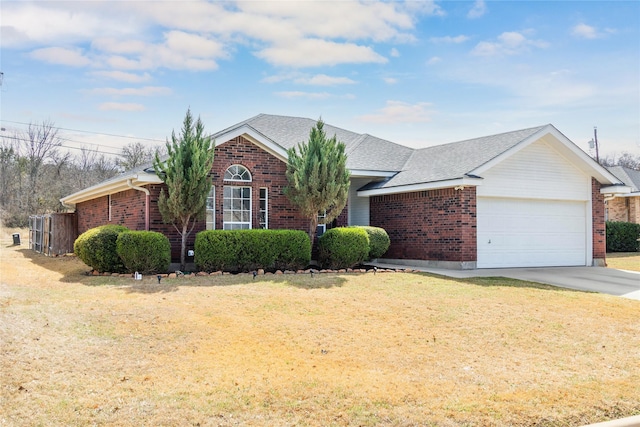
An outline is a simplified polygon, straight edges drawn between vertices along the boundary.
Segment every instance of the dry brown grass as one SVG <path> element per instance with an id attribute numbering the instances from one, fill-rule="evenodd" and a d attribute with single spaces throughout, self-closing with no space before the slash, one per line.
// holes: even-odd
<path id="1" fill-rule="evenodd" d="M 626 270 L 631 271 L 640 271 L 640 252 L 630 252 L 626 253 L 607 253 L 607 259 L 606 257 L 607 266 L 611 268 Z"/>
<path id="2" fill-rule="evenodd" d="M 163 280 L 160 286 L 152 276 L 139 283 L 129 279 L 85 276 L 86 267 L 74 258 L 47 258 L 3 241 L 0 245 L 0 425 L 98 426 L 223 426 L 240 425 L 263 426 L 376 426 L 572 426 L 640 413 L 640 301 L 502 279 L 451 280 L 423 274 L 392 273 L 306 276 L 262 276 L 254 281 L 249 275 Z"/>

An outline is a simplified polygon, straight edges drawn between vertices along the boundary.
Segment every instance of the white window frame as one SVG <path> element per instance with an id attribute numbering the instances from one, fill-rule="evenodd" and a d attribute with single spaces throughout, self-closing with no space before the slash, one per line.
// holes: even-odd
<path id="1" fill-rule="evenodd" d="M 215 185 L 212 185 L 209 193 L 207 197 L 206 206 L 206 214 L 205 218 L 206 224 L 206 230 L 215 230 L 215 221 L 216 217 L 215 212 Z M 212 221 L 209 221 L 209 212 L 211 215 Z"/>
<path id="2" fill-rule="evenodd" d="M 224 182 L 252 182 L 252 177 L 250 172 L 247 168 L 242 165 L 238 164 L 230 165 L 226 170 L 224 174 Z M 232 175 L 229 178 L 228 175 Z M 238 178 L 235 177 L 238 176 Z"/>
<path id="3" fill-rule="evenodd" d="M 318 213 L 318 223 L 316 229 L 316 237 L 319 237 L 323 235 L 326 231 L 327 227 L 326 223 L 320 223 L 320 220 L 326 220 L 326 210 L 322 211 L 324 212 Z"/>
<path id="4" fill-rule="evenodd" d="M 268 197 L 268 188 L 264 187 L 260 187 L 259 192 L 259 218 L 258 216 L 259 222 L 259 227 L 263 229 L 269 229 L 269 211 L 268 206 L 269 208 Z M 264 221 L 265 222 L 261 221 L 263 212 L 264 214 Z M 264 201 L 264 209 L 262 205 Z M 263 195 L 263 190 L 264 192 L 264 198 Z"/>
<path id="5" fill-rule="evenodd" d="M 249 186 L 224 186 L 223 203 L 223 230 L 244 229 L 252 229 L 252 188 Z M 249 200 L 249 207 L 248 211 L 249 215 L 249 221 L 226 221 L 226 214 L 229 212 L 234 213 L 233 204 L 234 200 L 239 200 L 242 202 Z M 232 192 L 235 190 L 240 190 L 241 196 L 239 199 L 233 198 L 233 193 L 230 199 L 226 194 L 228 188 Z M 248 198 L 242 197 L 242 194 L 246 188 L 249 190 Z M 231 209 L 228 209 L 226 203 L 229 200 Z M 244 212 L 241 208 L 239 212 Z M 244 227 L 245 225 L 249 227 Z"/>
<path id="6" fill-rule="evenodd" d="M 223 229 L 227 230 L 238 229 L 253 229 L 252 223 L 253 215 L 252 187 L 249 185 L 225 185 L 223 189 Z M 234 201 L 233 192 L 239 188 L 241 194 L 240 198 L 242 207 L 247 199 L 242 196 L 244 190 L 248 189 L 249 193 L 248 197 L 249 205 L 248 213 L 249 221 L 227 221 L 226 218 L 229 211 L 233 217 L 233 207 Z M 252 177 L 250 171 L 242 165 L 238 164 L 233 164 L 227 168 L 224 174 L 224 181 L 226 182 L 247 184 L 252 182 Z M 231 198 L 227 197 L 227 189 L 231 190 Z M 241 207 L 240 212 L 245 212 Z"/>

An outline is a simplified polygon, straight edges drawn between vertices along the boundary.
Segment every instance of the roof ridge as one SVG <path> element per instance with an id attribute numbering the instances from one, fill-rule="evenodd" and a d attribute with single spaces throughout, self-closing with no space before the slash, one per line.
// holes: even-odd
<path id="1" fill-rule="evenodd" d="M 554 126 L 551 124 L 546 124 L 544 125 L 536 126 L 528 128 L 520 129 L 498 133 L 496 134 L 488 135 L 456 141 L 451 142 L 442 144 L 435 145 L 418 149 L 419 150 L 426 150 L 439 147 L 444 147 L 450 145 L 463 143 L 478 140 L 498 137 L 504 135 L 513 134 L 513 133 L 530 131 L 535 130 L 536 132 L 548 126 Z"/>

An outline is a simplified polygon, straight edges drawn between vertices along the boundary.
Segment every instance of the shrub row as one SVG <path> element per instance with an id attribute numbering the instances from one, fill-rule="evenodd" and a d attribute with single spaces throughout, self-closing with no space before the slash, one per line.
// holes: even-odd
<path id="1" fill-rule="evenodd" d="M 305 232 L 294 230 L 275 230 L 254 229 L 250 230 L 208 230 L 197 233 L 195 243 L 195 264 L 199 270 L 208 272 L 217 271 L 244 272 L 251 271 L 259 268 L 268 269 L 276 269 L 295 270 L 307 267 L 311 257 L 310 239 Z"/>
<path id="2" fill-rule="evenodd" d="M 390 245 L 390 240 L 388 235 L 384 229 L 378 227 L 364 226 L 356 226 L 354 227 L 335 228 L 326 231 L 319 239 L 319 262 L 323 268 L 350 268 L 362 263 L 364 261 L 380 257 L 387 251 Z"/>
<path id="3" fill-rule="evenodd" d="M 77 238 L 74 244 L 74 252 L 83 262 L 95 270 L 102 272 L 122 273 L 127 272 L 131 273 L 136 271 L 145 274 L 167 271 L 171 260 L 171 250 L 168 238 L 161 233 L 149 231 L 132 231 L 123 226 L 115 225 L 105 225 L 88 230 Z"/>
<path id="4" fill-rule="evenodd" d="M 258 269 L 289 270 L 303 269 L 309 265 L 311 258 L 310 240 L 306 232 L 294 230 L 210 230 L 197 233 L 195 243 L 195 265 L 201 271 L 247 272 Z M 122 273 L 135 271 L 146 274 L 168 271 L 171 259 L 171 248 L 168 238 L 161 233 L 148 231 L 132 231 L 123 226 L 106 225 L 91 229 L 79 236 L 74 245 L 74 252 L 86 264 L 98 272 Z M 390 241 L 385 229 L 374 227 L 343 227 L 328 230 L 319 240 L 319 261 L 322 268 L 339 269 L 353 267 L 367 260 L 380 257 L 387 251 Z"/>
<path id="5" fill-rule="evenodd" d="M 606 224 L 606 248 L 607 252 L 634 252 L 640 250 L 640 246 L 638 240 L 640 237 L 640 224 L 625 222 L 620 222 L 608 221 Z"/>

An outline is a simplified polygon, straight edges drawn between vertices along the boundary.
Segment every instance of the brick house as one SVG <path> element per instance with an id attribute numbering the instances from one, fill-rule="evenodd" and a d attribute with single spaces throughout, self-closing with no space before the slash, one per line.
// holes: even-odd
<path id="1" fill-rule="evenodd" d="M 608 167 L 608 170 L 622 181 L 627 186 L 631 189 L 630 193 L 622 195 L 606 202 L 606 219 L 610 221 L 615 221 L 628 222 L 640 224 L 640 171 L 621 166 Z"/>
<path id="2" fill-rule="evenodd" d="M 390 235 L 391 246 L 384 259 L 397 263 L 461 269 L 503 267 L 577 265 L 598 265 L 605 261 L 604 200 L 629 190 L 618 178 L 593 160 L 551 125 L 547 125 L 423 149 L 413 149 L 366 134 L 360 134 L 325 124 L 326 133 L 345 143 L 351 182 L 347 207 L 332 226 L 367 225 L 384 227 Z M 316 121 L 311 119 L 261 114 L 212 135 L 216 142 L 214 165 L 211 172 L 212 186 L 205 220 L 196 225 L 195 232 L 206 229 L 262 228 L 285 228 L 306 230 L 307 224 L 284 195 L 287 150 L 306 140 Z M 60 201 L 76 211 L 79 233 L 102 224 L 122 224 L 132 229 L 160 231 L 168 236 L 172 244 L 174 257 L 178 258 L 180 239 L 173 226 L 162 223 L 156 204 L 163 182 L 148 167 L 129 171 L 107 181 L 65 197 Z M 193 248 L 194 232 L 188 245 Z"/>

